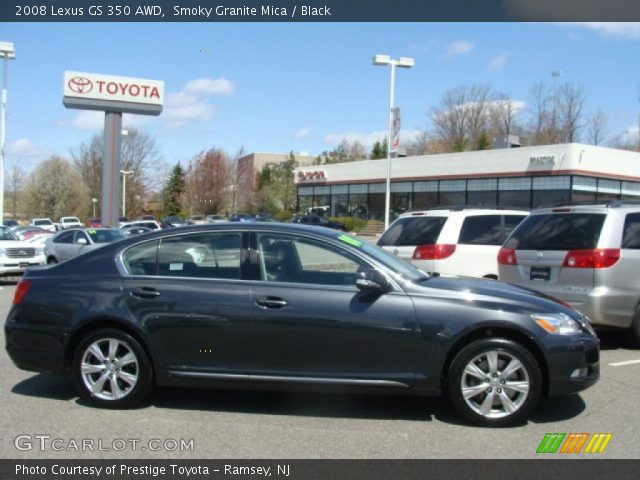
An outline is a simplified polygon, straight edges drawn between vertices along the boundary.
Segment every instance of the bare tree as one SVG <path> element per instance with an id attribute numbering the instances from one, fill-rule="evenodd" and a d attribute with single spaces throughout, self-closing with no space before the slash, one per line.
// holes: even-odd
<path id="1" fill-rule="evenodd" d="M 17 219 L 20 213 L 24 213 L 21 210 L 22 207 L 21 202 L 22 192 L 26 179 L 26 175 L 24 170 L 21 166 L 21 159 L 20 159 L 10 161 L 6 179 L 7 186 L 6 193 L 7 194 L 11 210 L 12 218 Z"/>
<path id="2" fill-rule="evenodd" d="M 509 136 L 519 130 L 517 121 L 520 111 L 516 104 L 515 100 L 505 93 L 499 92 L 494 97 L 491 103 L 490 112 L 491 126 L 492 130 L 495 135 L 504 135 Z"/>
<path id="3" fill-rule="evenodd" d="M 588 140 L 590 144 L 596 145 L 600 145 L 604 141 L 607 131 L 607 124 L 608 120 L 607 117 L 601 109 L 599 109 L 591 115 L 588 122 L 589 127 L 588 134 Z"/>
<path id="4" fill-rule="evenodd" d="M 447 90 L 440 99 L 439 105 L 433 108 L 431 118 L 435 131 L 435 135 L 443 144 L 448 151 L 462 151 L 468 149 L 482 136 L 486 135 L 488 123 L 489 103 L 491 92 L 490 85 L 476 84 L 471 86 L 462 86 Z"/>
<path id="5" fill-rule="evenodd" d="M 195 156 L 188 165 L 185 181 L 185 191 L 187 195 L 187 206 L 190 213 L 209 214 L 222 212 L 227 202 L 230 168 L 228 155 L 220 149 L 210 149 Z"/>
<path id="6" fill-rule="evenodd" d="M 583 117 L 583 112 L 586 101 L 586 94 L 583 86 L 578 84 L 568 83 L 563 83 L 558 90 L 559 109 L 558 113 L 562 135 L 562 140 L 566 142 L 571 143 L 579 140 L 579 130 L 583 128 L 586 124 Z"/>
<path id="7" fill-rule="evenodd" d="M 560 139 L 560 132 L 558 128 L 557 115 L 557 100 L 555 97 L 555 92 L 542 82 L 538 82 L 533 85 L 530 90 L 529 111 L 531 118 L 529 129 L 530 144 L 534 145 L 559 143 Z"/>
<path id="8" fill-rule="evenodd" d="M 83 218 L 89 213 L 89 196 L 79 174 L 73 167 L 69 161 L 60 157 L 54 156 L 38 164 L 37 168 L 33 171 L 26 184 L 24 190 L 25 211 L 28 215 L 47 217 L 56 220 L 62 216 L 73 215 Z"/>
<path id="9" fill-rule="evenodd" d="M 122 137 L 121 156 L 121 169 L 134 172 L 127 178 L 126 187 L 126 194 L 127 216 L 134 217 L 141 213 L 151 192 L 160 190 L 162 186 L 164 167 L 163 160 L 157 149 L 154 138 L 146 133 L 136 129 L 129 129 L 128 134 Z M 75 168 L 77 169 L 91 196 L 98 199 L 98 206 L 101 211 L 103 136 L 96 134 L 89 141 L 81 144 L 77 150 L 72 150 L 71 154 Z"/>

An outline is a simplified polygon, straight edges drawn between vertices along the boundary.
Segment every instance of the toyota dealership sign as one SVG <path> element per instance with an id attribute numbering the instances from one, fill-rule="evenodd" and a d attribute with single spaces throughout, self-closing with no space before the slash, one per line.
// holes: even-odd
<path id="1" fill-rule="evenodd" d="M 86 73 L 71 71 L 66 71 L 64 75 L 64 93 L 63 102 L 66 107 L 71 108 L 88 109 L 157 115 L 161 112 L 164 99 L 164 81 L 106 75 L 93 73 Z"/>

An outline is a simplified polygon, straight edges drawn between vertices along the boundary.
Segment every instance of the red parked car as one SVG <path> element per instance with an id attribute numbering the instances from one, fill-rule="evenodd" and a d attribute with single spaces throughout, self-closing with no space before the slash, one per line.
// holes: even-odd
<path id="1" fill-rule="evenodd" d="M 98 228 L 102 226 L 101 223 L 101 219 L 99 218 L 89 218 L 87 223 L 87 227 L 90 228 Z"/>

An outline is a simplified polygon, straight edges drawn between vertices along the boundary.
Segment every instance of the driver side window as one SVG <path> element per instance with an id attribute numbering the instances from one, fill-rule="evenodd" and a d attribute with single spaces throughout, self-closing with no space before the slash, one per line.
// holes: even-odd
<path id="1" fill-rule="evenodd" d="M 366 263 L 348 252 L 333 245 L 301 237 L 267 234 L 261 234 L 258 238 L 261 278 L 264 281 L 302 283 L 324 285 L 342 285 L 355 286 L 357 273 L 368 268 Z"/>

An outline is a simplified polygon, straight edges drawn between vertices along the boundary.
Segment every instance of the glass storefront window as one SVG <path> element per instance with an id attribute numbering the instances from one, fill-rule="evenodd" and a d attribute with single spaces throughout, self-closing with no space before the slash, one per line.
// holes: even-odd
<path id="1" fill-rule="evenodd" d="M 486 206 L 493 206 L 497 205 L 497 190 L 491 191 L 469 191 L 467 194 L 467 199 L 466 203 L 469 205 Z"/>
<path id="2" fill-rule="evenodd" d="M 504 207 L 511 207 L 530 208 L 531 204 L 531 190 L 500 190 L 498 198 L 498 205 Z"/>

